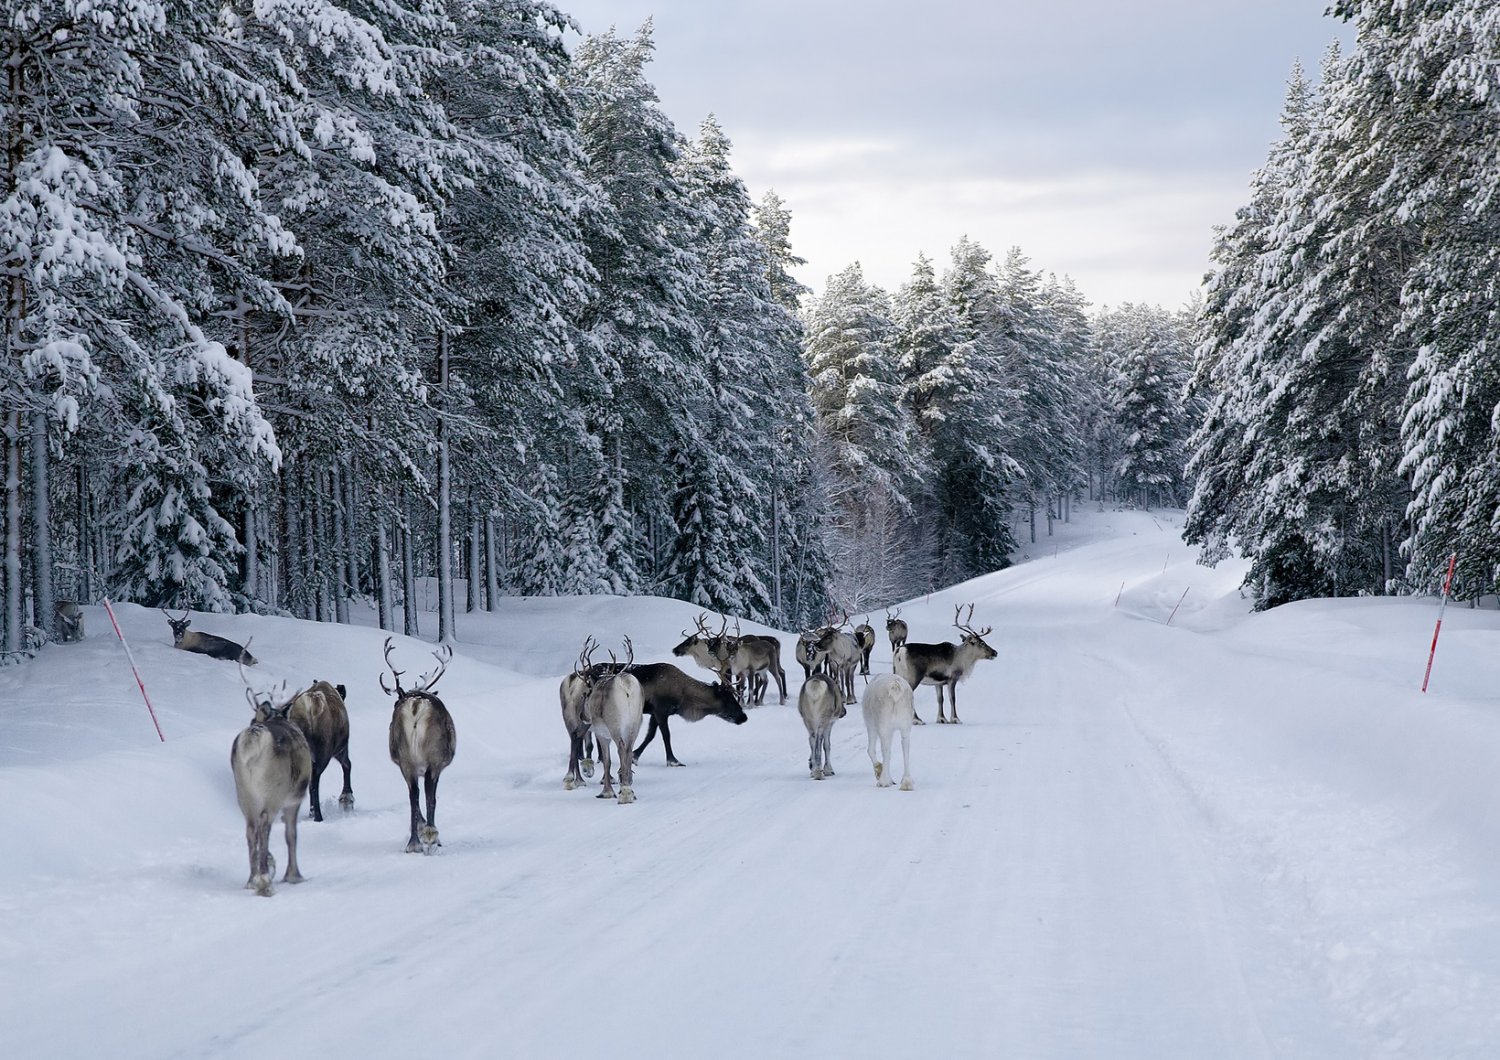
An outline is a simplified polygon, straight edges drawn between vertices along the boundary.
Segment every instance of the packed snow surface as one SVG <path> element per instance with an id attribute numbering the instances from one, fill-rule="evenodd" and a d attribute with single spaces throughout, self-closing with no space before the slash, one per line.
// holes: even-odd
<path id="1" fill-rule="evenodd" d="M 408 855 L 406 790 L 385 749 L 391 702 L 380 690 L 382 631 L 254 616 L 195 615 L 195 628 L 253 643 L 257 688 L 327 679 L 349 686 L 355 809 L 339 811 L 337 763 L 323 777 L 326 822 L 300 824 L 301 882 L 263 899 L 244 889 L 248 859 L 229 766 L 229 745 L 250 714 L 235 666 L 173 649 L 160 613 L 127 605 L 117 608 L 167 740 L 160 742 L 102 608 L 86 608 L 89 638 L 0 673 L 0 798 L 12 831 L 0 864 L 0 1056 L 13 1057 L 515 1056 L 780 1057 L 1496 1057 L 1500 1042 L 1500 614 L 1449 607 L 1428 693 L 1419 691 L 1438 603 L 1429 599 L 1317 600 L 1250 615 L 1238 567 L 1202 568 L 1179 538 L 1180 513 L 1083 512 L 1011 568 L 901 605 L 915 641 L 951 639 L 954 604 L 970 604 L 998 654 L 958 689 L 962 725 L 917 727 L 912 738 L 914 792 L 876 788 L 857 707 L 833 728 L 833 778 L 811 781 L 790 632 L 782 633 L 790 703 L 772 693 L 741 727 L 712 718 L 672 726 L 681 769 L 667 768 L 659 739 L 642 756 L 633 806 L 597 800 L 598 783 L 569 792 L 557 687 L 588 633 L 610 648 L 630 634 L 639 660 L 671 660 L 693 608 L 661 598 L 516 599 L 492 614 L 460 615 L 455 657 L 437 688 L 456 720 L 459 751 L 438 787 L 439 850 Z M 432 644 L 397 636 L 394 659 L 412 677 L 431 666 Z M 931 723 L 935 695 L 921 688 L 916 708 Z M 889 670 L 890 648 L 882 635 L 872 669 Z M 286 865 L 279 823 L 271 850 Z"/>

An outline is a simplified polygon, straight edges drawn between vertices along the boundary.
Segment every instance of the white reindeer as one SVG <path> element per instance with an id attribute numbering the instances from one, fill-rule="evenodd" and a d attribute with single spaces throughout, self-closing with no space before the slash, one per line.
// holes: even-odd
<path id="1" fill-rule="evenodd" d="M 834 775 L 831 765 L 830 750 L 831 730 L 835 721 L 847 715 L 841 692 L 831 677 L 825 674 L 815 674 L 805 682 L 799 695 L 798 708 L 807 729 L 810 749 L 809 769 L 812 780 L 821 780 Z"/>
<path id="2" fill-rule="evenodd" d="M 877 786 L 883 787 L 892 786 L 890 762 L 893 735 L 898 729 L 901 736 L 903 768 L 900 790 L 907 791 L 914 790 L 909 770 L 909 744 L 914 715 L 912 687 L 901 676 L 894 674 L 880 674 L 872 679 L 864 694 L 862 707 L 867 734 L 867 750 L 874 769 Z M 880 757 L 876 753 L 877 738 L 880 744 Z"/>
<path id="3" fill-rule="evenodd" d="M 633 746 L 641 726 L 644 712 L 644 697 L 640 682 L 629 670 L 633 662 L 633 648 L 628 637 L 624 640 L 629 658 L 617 672 L 603 674 L 594 680 L 585 702 L 584 713 L 590 720 L 602 769 L 602 790 L 596 797 L 602 799 L 618 798 L 619 805 L 636 801 L 632 786 L 634 761 Z M 616 797 L 612 774 L 611 741 L 619 753 L 620 789 Z"/>
<path id="4" fill-rule="evenodd" d="M 299 883 L 304 880 L 297 863 L 297 821 L 302 799 L 307 792 L 312 772 L 312 753 L 304 734 L 286 715 L 295 695 L 277 706 L 271 697 L 256 694 L 247 687 L 246 693 L 254 712 L 252 723 L 234 738 L 230 759 L 238 802 L 245 819 L 250 872 L 245 887 L 266 898 L 273 894 L 274 859 L 269 850 L 269 838 L 274 816 L 281 815 L 289 860 L 282 882 Z"/>

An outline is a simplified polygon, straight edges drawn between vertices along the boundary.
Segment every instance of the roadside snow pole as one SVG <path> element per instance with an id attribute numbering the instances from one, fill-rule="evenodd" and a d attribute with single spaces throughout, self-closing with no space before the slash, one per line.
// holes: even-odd
<path id="1" fill-rule="evenodd" d="M 128 660 L 161 742 L 165 740 L 155 712 L 138 671 L 136 663 L 128 643 L 124 637 L 109 600 L 104 597 L 101 601 L 110 618 L 114 629 L 125 651 Z"/>
<path id="2" fill-rule="evenodd" d="M 1114 606 L 1118 606 L 1118 604 L 1123 593 L 1123 589 L 1126 582 L 1123 579 L 1120 589 L 1117 593 L 1116 601 Z"/>
<path id="3" fill-rule="evenodd" d="M 1178 602 L 1174 607 L 1165 625 L 1170 625 L 1172 620 L 1177 612 L 1190 589 L 1190 586 L 1185 589 Z"/>
<path id="4" fill-rule="evenodd" d="M 1436 648 L 1446 605 L 1456 564 L 1456 553 L 1450 555 L 1450 560 L 1444 583 L 1440 608 L 1434 631 L 1422 687 L 1423 694 L 1427 691 Z"/>

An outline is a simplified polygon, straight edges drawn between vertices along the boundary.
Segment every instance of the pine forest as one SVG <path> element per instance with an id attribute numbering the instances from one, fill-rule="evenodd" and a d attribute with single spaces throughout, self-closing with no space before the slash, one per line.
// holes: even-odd
<path id="1" fill-rule="evenodd" d="M 731 133 L 709 115 L 688 132 L 672 124 L 651 82 L 652 27 L 582 36 L 569 14 L 537 0 L 224 0 L 16 0 L 6 5 L 0 243 L 5 292 L 3 653 L 14 662 L 55 636 L 58 606 L 107 598 L 174 610 L 257 611 L 334 622 L 368 606 L 384 628 L 453 639 L 463 615 L 514 595 L 655 594 L 792 630 L 871 611 L 1010 564 L 1081 503 L 1186 508 L 1188 540 L 1251 560 L 1248 588 L 1260 607 L 1316 596 L 1431 591 L 1456 553 L 1455 596 L 1472 600 L 1500 589 L 1500 359 L 1487 343 L 1500 333 L 1500 7 L 1488 2 L 1337 2 L 1356 43 L 1328 53 L 1317 76 L 1292 70 L 1277 140 L 1236 215 L 1212 234 L 1212 269 L 1191 305 L 1103 307 L 1016 247 L 995 251 L 965 238 L 885 291 L 852 262 L 816 292 L 799 283 L 794 206 L 768 190 L 756 200 L 731 166 Z"/>

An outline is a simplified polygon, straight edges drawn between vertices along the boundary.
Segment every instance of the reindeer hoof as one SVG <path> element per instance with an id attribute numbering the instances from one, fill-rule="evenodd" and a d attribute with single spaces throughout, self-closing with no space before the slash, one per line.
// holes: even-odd
<path id="1" fill-rule="evenodd" d="M 282 882 L 294 884 L 298 884 L 305 881 L 306 877 L 299 873 L 294 876 L 289 872 L 282 877 Z"/>
<path id="2" fill-rule="evenodd" d="M 950 724 L 961 724 L 961 721 L 956 715 L 950 719 Z"/>
<path id="3" fill-rule="evenodd" d="M 622 805 L 635 802 L 636 800 L 633 790 L 628 787 L 622 787 L 619 792 L 618 803 Z"/>
<path id="4" fill-rule="evenodd" d="M 875 777 L 879 780 L 881 778 L 883 771 L 883 763 L 877 762 L 873 765 Z"/>
<path id="5" fill-rule="evenodd" d="M 594 762 L 590 759 L 584 759 L 580 761 L 580 768 L 584 777 L 592 778 L 594 771 Z"/>
<path id="6" fill-rule="evenodd" d="M 573 776 L 569 775 L 565 777 L 564 784 L 565 790 L 574 790 L 578 785 L 578 781 Z"/>
<path id="7" fill-rule="evenodd" d="M 339 805 L 343 810 L 348 811 L 353 809 L 355 802 L 354 797 L 351 792 L 350 794 L 342 794 L 339 798 Z"/>
<path id="8" fill-rule="evenodd" d="M 817 769 L 812 770 L 810 775 L 812 780 L 819 781 L 824 779 L 824 775 L 822 771 Z"/>
<path id="9" fill-rule="evenodd" d="M 428 848 L 440 846 L 439 835 L 438 831 L 434 826 L 424 825 L 419 829 L 418 836 L 423 847 Z"/>
<path id="10" fill-rule="evenodd" d="M 899 790 L 904 791 L 910 791 L 914 790 L 914 785 L 910 778 L 904 778 L 899 786 Z"/>
<path id="11" fill-rule="evenodd" d="M 416 839 L 411 839 L 405 848 L 405 852 L 410 853 L 422 853 L 424 848 L 421 843 Z"/>
<path id="12" fill-rule="evenodd" d="M 674 759 L 670 759 L 667 764 L 670 767 L 684 767 L 684 763 Z"/>
<path id="13" fill-rule="evenodd" d="M 918 716 L 914 714 L 913 718 L 914 724 L 919 725 L 925 725 L 926 723 Z"/>
<path id="14" fill-rule="evenodd" d="M 616 798 L 615 793 L 611 790 L 603 790 L 595 797 L 598 799 L 612 799 Z"/>

